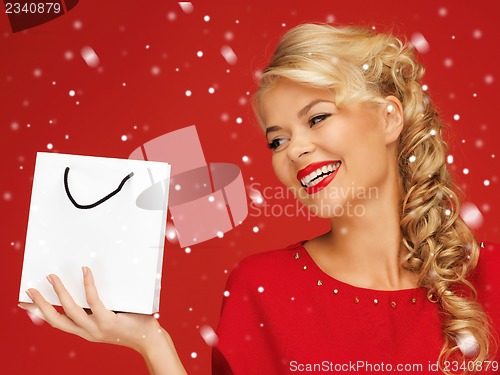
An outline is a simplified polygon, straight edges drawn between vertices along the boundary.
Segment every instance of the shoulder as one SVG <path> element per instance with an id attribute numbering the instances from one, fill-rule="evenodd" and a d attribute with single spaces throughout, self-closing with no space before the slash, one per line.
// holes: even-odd
<path id="1" fill-rule="evenodd" d="M 248 272 L 256 269 L 280 267 L 283 265 L 293 261 L 293 256 L 298 248 L 302 248 L 303 241 L 281 248 L 262 252 L 250 255 L 246 257 L 237 264 L 235 270 Z"/>
<path id="2" fill-rule="evenodd" d="M 471 280 L 477 292 L 477 298 L 485 310 L 489 317 L 495 331 L 500 335 L 500 304 L 497 302 L 500 301 L 500 275 L 499 271 L 500 261 L 500 245 L 492 243 L 485 243 L 481 246 L 479 259 L 478 263 L 472 274 Z"/>
<path id="3" fill-rule="evenodd" d="M 302 246 L 303 241 L 295 244 L 281 248 L 262 252 L 250 255 L 241 260 L 235 267 L 230 274 L 226 286 L 226 290 L 232 293 L 234 289 L 258 290 L 260 286 L 267 285 L 278 285 L 283 275 L 289 275 L 295 266 L 294 261 L 294 255 Z"/>
<path id="4" fill-rule="evenodd" d="M 271 322 L 281 321 L 283 308 L 281 295 L 288 285 L 294 278 L 291 274 L 294 262 L 294 256 L 302 246 L 303 241 L 290 246 L 254 254 L 246 257 L 238 263 L 229 276 L 222 305 L 222 311 L 217 330 L 218 343 L 213 352 L 213 372 L 218 374 L 223 373 L 270 373 L 270 368 L 278 365 L 272 353 L 276 353 L 268 334 L 269 330 L 262 329 L 265 320 L 266 327 L 272 327 Z"/>
<path id="5" fill-rule="evenodd" d="M 478 266 L 478 268 L 482 267 L 483 268 L 485 267 L 490 268 L 496 264 L 500 261 L 500 244 L 492 243 L 487 242 L 487 243 L 481 242 L 481 251 Z"/>
<path id="6" fill-rule="evenodd" d="M 264 304 L 271 303 L 286 288 L 285 284 L 289 282 L 290 272 L 293 266 L 294 255 L 301 246 L 302 242 L 285 248 L 266 251 L 248 256 L 239 262 L 229 275 L 224 293 L 221 322 L 227 321 L 227 316 L 239 316 L 246 314 L 249 316 L 253 316 L 257 306 Z"/>
<path id="7" fill-rule="evenodd" d="M 472 274 L 472 281 L 477 288 L 487 291 L 492 291 L 492 287 L 497 284 L 500 288 L 500 276 L 498 272 L 498 267 L 500 264 L 500 245 L 492 243 L 481 243 L 480 254 L 478 263 Z M 500 293 L 500 290 L 496 291 Z"/>

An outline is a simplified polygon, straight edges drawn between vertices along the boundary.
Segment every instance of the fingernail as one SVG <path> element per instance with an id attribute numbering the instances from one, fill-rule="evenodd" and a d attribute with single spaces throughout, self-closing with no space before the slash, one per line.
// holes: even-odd
<path id="1" fill-rule="evenodd" d="M 24 292 L 27 294 L 30 299 L 33 299 L 33 295 L 31 291 L 29 290 L 31 289 L 29 289 Z"/>
<path id="2" fill-rule="evenodd" d="M 25 310 L 25 308 L 20 304 L 18 304 L 17 307 L 18 307 Z"/>
<path id="3" fill-rule="evenodd" d="M 53 285 L 53 281 L 51 275 L 47 275 L 46 277 L 48 281 L 51 285 Z"/>
<path id="4" fill-rule="evenodd" d="M 82 272 L 84 276 L 87 276 L 88 272 L 88 267 L 84 266 L 82 266 Z"/>

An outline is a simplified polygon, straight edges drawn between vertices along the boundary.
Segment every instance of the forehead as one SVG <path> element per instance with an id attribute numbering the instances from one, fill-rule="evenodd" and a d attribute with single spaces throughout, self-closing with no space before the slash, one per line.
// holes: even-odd
<path id="1" fill-rule="evenodd" d="M 319 99 L 332 101 L 334 97 L 332 90 L 317 88 L 304 84 L 295 82 L 287 79 L 281 79 L 261 97 L 260 109 L 263 122 L 267 125 L 279 120 L 285 116 L 291 116 L 296 117 L 298 112 L 303 108 L 312 102 Z"/>

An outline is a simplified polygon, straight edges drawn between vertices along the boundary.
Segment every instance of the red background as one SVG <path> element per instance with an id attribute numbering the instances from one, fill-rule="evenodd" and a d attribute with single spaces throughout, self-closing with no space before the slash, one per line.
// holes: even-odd
<path id="1" fill-rule="evenodd" d="M 2 217 L 0 244 L 1 283 L 0 318 L 1 351 L 0 372 L 12 374 L 40 373 L 71 374 L 106 373 L 146 373 L 146 368 L 140 356 L 124 348 L 90 343 L 55 330 L 46 324 L 34 325 L 26 313 L 16 307 L 21 272 L 35 156 L 37 151 L 46 151 L 50 142 L 55 152 L 126 158 L 131 151 L 145 142 L 169 131 L 196 124 L 207 161 L 235 163 L 241 167 L 246 185 L 257 182 L 265 186 L 280 186 L 270 166 L 270 152 L 252 114 L 247 95 L 255 90 L 255 72 L 264 66 L 281 34 L 294 25 L 309 21 L 325 21 L 332 17 L 339 24 L 354 23 L 411 37 L 414 32 L 422 33 L 430 44 L 430 50 L 420 58 L 427 67 L 425 82 L 452 135 L 448 135 L 454 161 L 451 167 L 467 194 L 467 200 L 477 205 L 486 220 L 476 233 L 481 240 L 500 242 L 499 223 L 498 177 L 500 156 L 497 93 L 500 31 L 493 1 L 339 1 L 242 3 L 232 2 L 194 3 L 194 11 L 187 15 L 176 2 L 166 1 L 82 1 L 67 14 L 43 25 L 13 35 L 3 8 L 0 17 L 0 136 L 1 148 L 0 210 Z M 309 222 L 305 218 L 269 217 L 253 215 L 221 239 L 217 238 L 192 247 L 189 255 L 176 245 L 166 243 L 160 322 L 171 333 L 188 373 L 209 374 L 210 349 L 200 336 L 198 327 L 204 323 L 216 328 L 227 272 L 245 255 L 290 244 L 326 231 L 328 224 L 317 220 Z M 101 60 L 98 68 L 88 67 L 80 55 L 82 46 L 92 46 Z M 222 45 L 230 45 L 239 59 L 235 65 L 229 65 L 220 54 Z M 270 204 L 294 204 L 290 201 L 269 199 Z M 471 172 L 464 176 L 462 168 L 468 168 Z M 213 94 L 208 93 L 209 86 L 216 88 Z M 242 156 L 249 156 L 249 162 L 242 162 Z"/>

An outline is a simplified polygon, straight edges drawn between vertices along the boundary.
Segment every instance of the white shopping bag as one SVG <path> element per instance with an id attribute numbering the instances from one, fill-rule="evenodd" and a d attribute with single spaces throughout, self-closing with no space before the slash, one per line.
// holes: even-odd
<path id="1" fill-rule="evenodd" d="M 47 153 L 37 153 L 20 290 L 19 302 L 32 302 L 25 293 L 26 289 L 37 288 L 51 304 L 61 305 L 46 276 L 53 273 L 59 276 L 78 305 L 88 307 L 85 296 L 81 266 L 89 266 L 93 272 L 99 295 L 107 309 L 118 311 L 150 314 L 159 311 L 159 301 L 170 170 L 169 163 Z"/>

